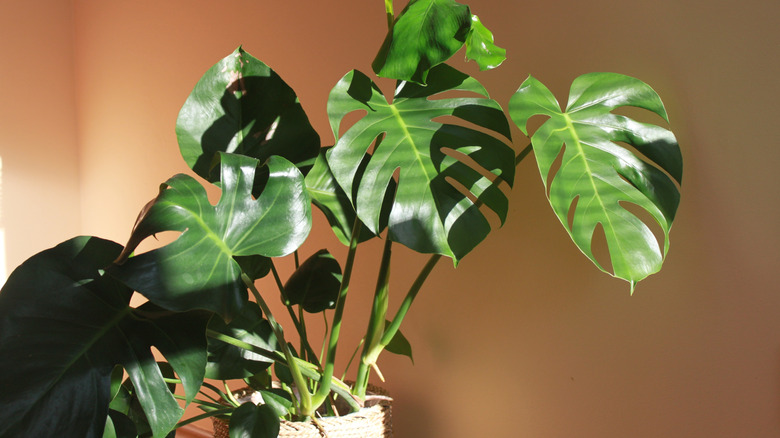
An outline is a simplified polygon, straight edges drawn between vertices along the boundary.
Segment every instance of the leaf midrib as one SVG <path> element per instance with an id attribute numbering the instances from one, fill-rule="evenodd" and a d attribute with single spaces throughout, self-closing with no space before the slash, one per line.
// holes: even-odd
<path id="1" fill-rule="evenodd" d="M 109 331 L 117 326 L 119 322 L 132 312 L 132 308 L 128 306 L 126 307 L 100 328 L 84 345 L 77 353 L 73 355 L 69 361 L 62 367 L 62 370 L 56 378 L 51 380 L 42 393 L 42 397 L 37 398 L 40 400 L 44 395 L 48 394 L 51 390 L 73 366 L 76 362 L 82 358 L 84 358 L 91 363 L 91 362 L 87 354 L 97 342 L 105 336 Z"/>
<path id="2" fill-rule="evenodd" d="M 580 156 L 591 186 L 592 186 L 594 195 L 602 211 L 604 212 L 603 217 L 607 220 L 608 227 L 603 227 L 606 233 L 608 228 L 608 232 L 614 236 L 614 228 L 610 216 L 603 200 L 600 195 L 598 188 L 594 180 L 593 173 L 586 157 L 584 148 L 569 113 L 564 112 L 560 114 L 565 120 L 567 129 L 568 129 L 574 141 L 577 152 L 576 156 Z M 615 238 L 614 240 L 622 253 L 622 247 L 620 239 Z"/>

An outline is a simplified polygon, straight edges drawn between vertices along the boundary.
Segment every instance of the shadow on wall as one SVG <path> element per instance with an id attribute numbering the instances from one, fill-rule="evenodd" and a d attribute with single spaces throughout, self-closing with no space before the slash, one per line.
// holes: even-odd
<path id="1" fill-rule="evenodd" d="M 402 407 L 403 414 L 397 415 L 393 415 L 393 431 L 395 435 L 400 436 L 427 437 L 433 437 L 440 433 L 442 429 L 437 421 L 437 412 L 426 403 L 427 397 L 420 397 L 419 392 L 413 391 L 409 392 L 401 390 L 401 385 L 393 388 L 391 395 L 394 400 L 394 405 Z"/>

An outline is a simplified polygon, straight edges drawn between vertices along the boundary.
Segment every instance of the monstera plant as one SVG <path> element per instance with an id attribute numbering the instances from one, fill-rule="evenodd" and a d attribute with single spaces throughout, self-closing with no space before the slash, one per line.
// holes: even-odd
<path id="1" fill-rule="evenodd" d="M 494 44 L 492 34 L 468 8 L 451 0 L 413 0 L 397 15 L 387 0 L 388 33 L 373 63 L 375 77 L 353 70 L 335 83 L 326 105 L 334 142 L 324 148 L 292 89 L 271 68 L 239 48 L 210 68 L 195 86 L 179 114 L 176 131 L 182 156 L 193 172 L 222 191 L 217 204 L 210 203 L 205 186 L 191 175 L 175 175 L 160 186 L 159 195 L 142 209 L 125 246 L 95 237 L 76 237 L 32 257 L 15 270 L 0 293 L 0 437 L 84 436 L 88 437 L 169 436 L 181 425 L 215 415 L 230 423 L 231 436 L 277 436 L 280 421 L 306 421 L 318 415 L 335 415 L 334 399 L 345 401 L 350 411 L 360 410 L 372 375 L 383 378 L 377 361 L 383 351 L 411 356 L 411 347 L 398 329 L 433 268 L 445 256 L 457 264 L 492 231 L 486 212 L 505 222 L 517 163 L 533 154 L 553 211 L 580 250 L 600 269 L 634 285 L 659 270 L 669 247 L 669 233 L 679 201 L 683 159 L 674 135 L 665 128 L 615 113 L 620 107 L 637 107 L 668 118 L 659 96 L 642 81 L 615 73 L 592 73 L 575 78 L 565 108 L 536 78 L 528 77 L 508 100 L 508 115 L 477 80 L 445 63 L 461 49 L 484 70 L 501 65 L 505 51 Z M 365 336 L 355 350 L 354 382 L 344 381 L 350 363 L 336 370 L 336 358 L 347 295 L 372 291 L 349 291 L 357 245 L 372 239 L 384 240 L 383 252 L 364 256 L 376 258 L 378 279 Z M 389 309 L 390 262 L 395 246 L 431 255 L 397 309 Z M 312 205 L 321 210 L 348 255 L 341 262 L 326 249 L 310 254 L 297 254 L 312 226 Z M 264 404 L 241 404 L 221 381 L 240 380 L 260 394 Z M 138 254 L 139 243 L 165 230 L 181 233 L 172 243 Z M 597 229 L 603 231 L 611 263 L 607 267 L 595 258 L 591 245 Z M 291 325 L 283 328 L 268 303 L 280 296 Z M 279 276 L 277 258 L 290 256 L 297 270 L 285 281 Z M 276 289 L 260 291 L 255 280 L 271 275 Z M 203 414 L 182 420 L 185 405 L 199 405 Z M 323 323 L 325 340 L 311 339 L 308 328 Z M 384 95 L 380 83 L 397 80 L 393 96 Z M 511 121 L 531 140 L 512 140 Z M 130 305 L 135 294 L 149 300 L 141 305 Z"/>

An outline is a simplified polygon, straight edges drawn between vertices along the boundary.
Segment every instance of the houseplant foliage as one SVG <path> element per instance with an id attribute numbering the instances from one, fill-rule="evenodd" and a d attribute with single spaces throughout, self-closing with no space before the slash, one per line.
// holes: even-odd
<path id="1" fill-rule="evenodd" d="M 55 436 L 67 429 L 72 436 L 104 437 L 170 436 L 180 425 L 215 415 L 229 422 L 232 436 L 276 436 L 280 420 L 303 421 L 334 413 L 334 400 L 341 399 L 354 411 L 362 406 L 371 374 L 382 377 L 377 361 L 383 351 L 412 356 L 411 347 L 398 329 L 429 274 L 443 256 L 457 264 L 491 232 L 486 213 L 505 222 L 516 165 L 533 151 L 552 209 L 576 245 L 601 270 L 634 284 L 659 270 L 669 247 L 669 233 L 679 200 L 683 161 L 674 134 L 659 125 L 640 122 L 614 112 L 623 106 L 639 107 L 667 119 L 661 99 L 646 83 L 616 73 L 592 73 L 575 78 L 565 108 L 538 79 L 527 77 L 508 101 L 508 115 L 477 80 L 445 63 L 461 50 L 483 70 L 498 67 L 506 55 L 470 8 L 450 0 L 412 0 L 398 15 L 386 0 L 388 32 L 372 65 L 375 76 L 351 70 L 333 88 L 326 107 L 335 144 L 323 148 L 293 90 L 269 67 L 240 47 L 210 68 L 195 86 L 179 114 L 176 130 L 182 156 L 193 172 L 222 191 L 218 203 L 209 203 L 204 185 L 192 176 L 178 174 L 161 184 L 158 196 L 142 209 L 126 245 L 82 235 L 33 256 L 13 272 L 0 295 L 0 436 Z M 377 284 L 366 333 L 356 352 L 353 384 L 344 381 L 349 363 L 336 371 L 335 357 L 358 244 L 380 238 L 385 244 L 377 259 Z M 391 256 L 398 245 L 431 255 L 397 309 L 388 309 Z M 312 227 L 312 205 L 319 208 L 348 254 L 341 262 L 325 249 L 307 256 L 297 252 Z M 262 405 L 241 404 L 221 382 L 240 379 L 263 397 Z M 181 233 L 173 243 L 136 255 L 140 242 L 165 230 Z M 590 243 L 598 229 L 604 231 L 611 264 L 596 259 Z M 297 270 L 285 282 L 276 270 L 276 258 L 292 256 Z M 283 328 L 267 304 L 280 297 L 291 323 Z M 309 339 L 307 326 L 325 320 L 325 341 Z M 527 146 L 511 139 L 510 119 L 532 142 Z M 260 292 L 254 280 L 271 275 L 278 289 Z M 183 406 L 196 402 L 204 414 L 182 420 Z M 393 96 L 384 95 L 380 81 L 397 80 Z M 529 118 L 539 115 L 546 119 L 534 131 L 529 129 Z M 134 293 L 149 299 L 145 305 L 130 306 Z M 661 245 L 650 227 L 661 227 Z"/>

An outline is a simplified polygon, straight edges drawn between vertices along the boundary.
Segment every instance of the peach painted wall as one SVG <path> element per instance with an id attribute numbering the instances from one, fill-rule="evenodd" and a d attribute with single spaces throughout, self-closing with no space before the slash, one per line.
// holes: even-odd
<path id="1" fill-rule="evenodd" d="M 687 162 L 682 201 L 665 270 L 642 284 L 631 298 L 627 286 L 598 272 L 573 247 L 549 210 L 532 161 L 521 164 L 508 223 L 455 269 L 440 265 L 408 316 L 404 332 L 415 348 L 415 366 L 404 358 L 384 357 L 382 369 L 396 398 L 395 419 L 397 437 L 774 437 L 780 435 L 780 299 L 773 274 L 778 270 L 780 240 L 778 199 L 780 151 L 772 128 L 776 125 L 780 61 L 776 55 L 780 3 L 757 0 L 741 2 L 659 0 L 527 2 L 471 0 L 472 9 L 492 29 L 511 57 L 501 68 L 478 77 L 503 105 L 528 73 L 540 78 L 563 100 L 571 79 L 588 71 L 614 71 L 637 76 L 653 85 L 664 99 Z M 187 171 L 177 152 L 173 127 L 178 109 L 204 70 L 239 45 L 273 67 L 296 91 L 324 142 L 331 141 L 324 112 L 328 89 L 351 68 L 366 71 L 383 34 L 382 1 L 357 0 L 336 2 L 198 1 L 120 1 L 76 0 L 56 2 L 45 14 L 38 8 L 15 6 L 10 36 L 0 41 L 4 75 L 11 63 L 24 58 L 27 74 L 0 83 L 3 96 L 0 145 L 19 135 L 40 146 L 19 153 L 29 163 L 44 150 L 58 157 L 51 168 L 18 167 L 20 175 L 79 175 L 82 212 L 67 211 L 83 232 L 123 242 L 139 208 L 154 195 L 158 184 L 174 173 Z M 36 237 L 28 246 L 13 248 L 15 258 L 61 241 L 35 225 L 41 213 L 23 210 L 9 235 Z M 347 313 L 366 310 L 374 274 L 370 264 L 361 264 Z M 54 44 L 46 58 L 55 57 L 64 76 L 40 73 L 29 38 Z M 401 277 L 394 291 L 401 293 L 423 259 L 400 250 L 392 270 Z M 31 106 L 22 114 L 10 109 L 55 97 L 59 110 L 44 105 L 58 129 L 41 129 Z M 41 140 L 31 133 L 4 134 L 17 125 L 42 133 L 66 131 L 71 158 L 62 158 L 62 141 Z M 4 218 L 12 196 L 35 196 L 34 186 L 4 184 Z M 347 324 L 347 342 L 362 335 L 364 317 Z M 325 234 L 306 245 L 311 250 L 334 242 Z M 67 27 L 72 12 L 76 39 L 71 49 Z M 72 91 L 67 90 L 71 65 L 75 72 Z M 78 138 L 78 163 L 73 158 L 73 138 Z M 378 257 L 376 244 L 360 251 Z M 16 81 L 33 84 L 23 95 Z M 4 176 L 11 172 L 3 146 Z"/>
<path id="2" fill-rule="evenodd" d="M 47 0 L 39 2 L 0 2 L 0 159 L 2 163 L 0 182 L 0 227 L 5 229 L 6 260 L 0 270 L 11 269 L 33 254 L 79 232 L 81 210 L 78 187 L 78 151 L 75 125 L 76 115 L 73 84 L 73 32 L 72 9 L 69 3 L 61 0 Z"/>

